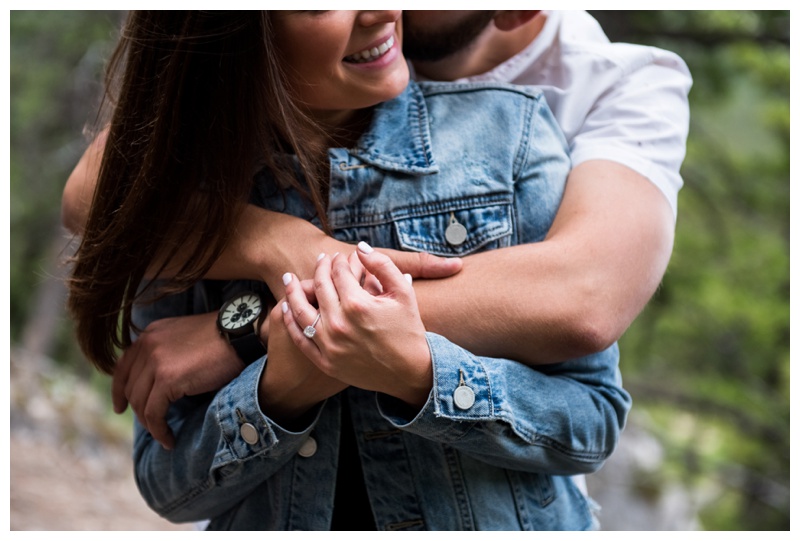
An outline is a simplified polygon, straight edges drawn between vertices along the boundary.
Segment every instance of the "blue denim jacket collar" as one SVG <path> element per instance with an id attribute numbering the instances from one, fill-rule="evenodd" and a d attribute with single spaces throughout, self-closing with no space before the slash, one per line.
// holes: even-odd
<path id="1" fill-rule="evenodd" d="M 416 83 L 411 82 L 402 94 L 393 100 L 375 108 L 371 127 L 361 138 L 354 149 L 349 149 L 349 153 L 363 161 L 387 171 L 406 173 L 414 175 L 425 175 L 439 172 L 438 165 L 434 159 L 429 128 L 429 114 L 422 91 Z"/>

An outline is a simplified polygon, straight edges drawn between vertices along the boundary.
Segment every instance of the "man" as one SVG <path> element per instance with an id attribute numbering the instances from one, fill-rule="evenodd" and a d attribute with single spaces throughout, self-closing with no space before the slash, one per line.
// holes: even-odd
<path id="1" fill-rule="evenodd" d="M 475 81 L 484 80 L 536 85 L 542 89 L 570 144 L 573 166 L 556 220 L 544 242 L 465 256 L 460 272 L 440 280 L 423 279 L 449 275 L 459 264 L 407 253 L 391 252 L 399 266 L 416 277 L 415 288 L 426 329 L 444 335 L 474 353 L 521 360 L 529 364 L 556 362 L 601 351 L 617 340 L 646 304 L 663 276 L 672 248 L 680 163 L 683 159 L 688 122 L 687 94 L 692 81 L 683 62 L 675 55 L 652 48 L 610 43 L 588 13 L 520 11 L 478 12 L 405 12 L 405 48 L 419 78 Z M 169 443 L 171 436 L 164 420 L 166 404 L 147 408 L 150 395 L 178 397 L 215 390 L 237 375 L 243 366 L 230 345 L 216 333 L 215 314 L 155 321 L 121 359 L 114 376 L 114 407 L 121 412 L 129 402 L 157 440 Z M 249 278 L 263 281 L 279 292 L 281 273 L 289 270 L 301 277 L 311 276 L 317 254 L 349 248 L 298 219 L 248 207 L 237 238 L 214 269 L 216 278 Z M 91 146 L 71 177 L 64 194 L 65 222 L 76 231 L 82 222 L 74 210 L 87 195 L 72 178 L 92 177 L 102 143 Z M 134 386 L 129 378 L 132 369 L 138 381 L 153 381 L 150 386 Z M 481 303 L 480 318 L 470 309 Z M 293 251 L 287 252 L 285 239 L 291 239 Z M 265 276 L 262 269 L 281 269 Z"/>

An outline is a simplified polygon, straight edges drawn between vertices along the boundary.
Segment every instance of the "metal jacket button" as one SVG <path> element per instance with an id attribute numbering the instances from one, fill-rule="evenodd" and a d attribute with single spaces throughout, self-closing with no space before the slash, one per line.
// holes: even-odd
<path id="1" fill-rule="evenodd" d="M 448 243 L 453 246 L 458 246 L 464 243 L 468 235 L 466 227 L 457 221 L 453 212 L 452 211 L 449 224 L 445 231 L 445 237 Z"/>
<path id="2" fill-rule="evenodd" d="M 316 453 L 318 447 L 316 442 L 314 438 L 309 437 L 302 445 L 298 451 L 298 453 L 301 457 L 308 458 L 312 456 Z"/>
<path id="3" fill-rule="evenodd" d="M 463 370 L 459 370 L 459 385 L 453 393 L 453 397 L 454 403 L 459 409 L 466 410 L 472 407 L 475 402 L 475 394 L 471 387 L 466 384 Z"/>
<path id="4" fill-rule="evenodd" d="M 252 445 L 259 441 L 258 433 L 253 425 L 249 423 L 243 423 L 240 428 L 240 433 L 245 442 Z"/>
<path id="5" fill-rule="evenodd" d="M 472 407 L 475 402 L 475 395 L 473 391 L 470 387 L 464 385 L 457 387 L 453 394 L 454 403 L 459 409 L 466 410 Z"/>

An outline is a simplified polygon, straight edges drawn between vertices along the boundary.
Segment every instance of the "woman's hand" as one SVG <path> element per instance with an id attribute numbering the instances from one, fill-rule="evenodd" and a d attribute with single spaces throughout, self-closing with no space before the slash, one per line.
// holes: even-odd
<path id="1" fill-rule="evenodd" d="M 423 407 L 432 386 L 432 361 L 411 282 L 387 256 L 374 250 L 364 243 L 359 243 L 357 254 L 349 258 L 339 254 L 331 258 L 325 255 L 318 258 L 312 292 L 309 282 L 300 283 L 292 274 L 285 278 L 288 308 L 284 313 L 285 326 L 297 347 L 325 374 L 359 388 L 387 393 L 417 407 Z M 375 296 L 363 288 L 359 276 L 353 275 L 351 258 L 358 257 L 366 271 L 376 277 L 383 291 Z M 302 331 L 314 322 L 318 312 L 321 316 L 314 327 L 316 332 L 311 340 Z"/>
<path id="2" fill-rule="evenodd" d="M 281 308 L 285 303 L 280 301 L 277 307 L 272 310 L 269 316 L 270 331 L 268 345 L 268 360 L 259 385 L 259 401 L 262 411 L 279 424 L 287 424 L 304 413 L 316 404 L 345 389 L 346 384 L 321 372 L 295 345 L 284 324 Z"/>

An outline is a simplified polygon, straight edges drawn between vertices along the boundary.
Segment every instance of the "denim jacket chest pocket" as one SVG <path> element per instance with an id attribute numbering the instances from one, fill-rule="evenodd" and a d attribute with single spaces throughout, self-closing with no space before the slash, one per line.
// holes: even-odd
<path id="1" fill-rule="evenodd" d="M 358 189 L 359 195 L 355 200 L 331 198 L 328 215 L 335 236 L 341 240 L 353 243 L 363 240 L 375 246 L 410 251 L 430 253 L 439 256 L 464 256 L 478 251 L 494 249 L 514 244 L 515 221 L 516 217 L 513 181 L 484 175 L 477 171 L 462 170 L 450 174 L 416 175 L 395 174 L 375 168 L 363 168 L 332 177 L 332 185 L 340 194 L 345 187 L 351 193 Z M 466 187 L 453 182 L 454 175 L 460 178 L 467 176 L 475 180 Z"/>
<path id="2" fill-rule="evenodd" d="M 409 205 L 392 211 L 392 223 L 399 247 L 403 250 L 425 252 L 441 256 L 463 256 L 481 250 L 494 249 L 510 245 L 513 231 L 513 196 L 509 194 L 490 194 L 469 196 L 462 198 L 423 205 Z"/>

